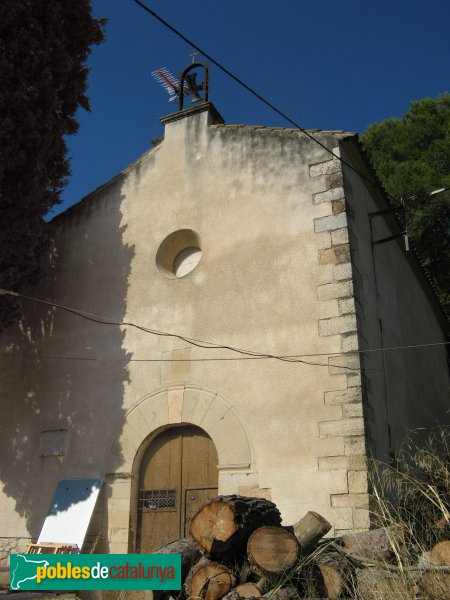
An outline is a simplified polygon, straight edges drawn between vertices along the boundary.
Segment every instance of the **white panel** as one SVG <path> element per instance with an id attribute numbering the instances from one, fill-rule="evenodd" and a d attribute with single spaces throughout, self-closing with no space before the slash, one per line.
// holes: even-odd
<path id="1" fill-rule="evenodd" d="M 101 479 L 66 479 L 59 482 L 37 543 L 43 543 L 48 542 L 66 544 L 76 544 L 81 550 L 102 483 Z"/>

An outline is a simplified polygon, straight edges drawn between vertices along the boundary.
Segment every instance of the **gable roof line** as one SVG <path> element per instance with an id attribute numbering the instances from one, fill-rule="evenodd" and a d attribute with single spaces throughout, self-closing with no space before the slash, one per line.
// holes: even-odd
<path id="1" fill-rule="evenodd" d="M 271 132 L 283 132 L 292 135 L 297 135 L 301 136 L 305 135 L 303 131 L 295 128 L 281 127 L 272 127 L 261 125 L 231 124 L 212 124 L 208 126 L 212 129 L 236 129 L 261 130 Z M 337 137 L 350 137 L 357 136 L 357 132 L 351 132 L 344 130 L 335 130 L 313 129 L 304 129 L 305 132 L 312 135 L 317 134 L 324 134 L 333 135 Z"/>
<path id="2" fill-rule="evenodd" d="M 138 158 L 134 160 L 112 177 L 102 184 L 101 184 L 89 193 L 83 196 L 75 203 L 53 217 L 50 221 L 50 223 L 54 223 L 59 219 L 64 217 L 70 213 L 74 212 L 83 206 L 96 195 L 111 185 L 129 171 L 143 159 L 159 149 L 160 144 L 157 145 L 144 151 Z"/>

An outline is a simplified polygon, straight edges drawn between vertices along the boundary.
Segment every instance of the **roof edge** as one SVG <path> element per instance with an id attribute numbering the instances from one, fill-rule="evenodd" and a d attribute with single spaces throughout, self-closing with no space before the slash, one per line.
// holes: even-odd
<path id="1" fill-rule="evenodd" d="M 61 218 L 61 219 L 72 213 L 77 211 L 96 195 L 113 184 L 122 177 L 137 164 L 146 157 L 159 149 L 160 144 L 159 144 L 145 151 L 136 159 L 130 163 L 107 181 L 97 187 L 92 191 L 81 197 L 78 201 L 56 215 L 48 222 L 52 224 Z"/>

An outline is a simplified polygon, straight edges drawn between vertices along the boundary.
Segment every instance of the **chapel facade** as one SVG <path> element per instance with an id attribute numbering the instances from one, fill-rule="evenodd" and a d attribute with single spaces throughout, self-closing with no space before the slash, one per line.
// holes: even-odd
<path id="1" fill-rule="evenodd" d="M 389 460 L 408 431 L 446 421 L 448 380 L 445 346 L 402 348 L 445 341 L 445 323 L 436 298 L 414 254 L 405 250 L 399 227 L 380 188 L 368 183 L 375 178 L 355 134 L 339 131 L 310 131 L 311 138 L 299 130 L 227 125 L 209 101 L 164 117 L 164 140 L 100 188 L 54 219 L 54 245 L 43 280 L 30 296 L 51 301 L 52 305 L 26 301 L 22 320 L 1 335 L 2 440 L 0 459 L 0 542 L 3 559 L 38 537 L 56 486 L 61 479 L 98 478 L 104 482 L 89 532 L 99 553 L 146 552 L 186 534 L 190 518 L 204 501 L 216 495 L 235 493 L 273 499 L 287 525 L 313 509 L 331 521 L 334 534 L 370 527 L 367 457 Z"/>

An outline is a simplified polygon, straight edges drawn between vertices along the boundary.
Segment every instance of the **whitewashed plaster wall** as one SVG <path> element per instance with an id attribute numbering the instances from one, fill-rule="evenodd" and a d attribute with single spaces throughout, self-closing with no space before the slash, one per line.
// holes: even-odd
<path id="1" fill-rule="evenodd" d="M 9 435 L 4 439 L 0 464 L 0 533 L 4 538 L 37 537 L 59 477 L 105 477 L 107 484 L 102 507 L 107 551 L 127 552 L 135 457 L 145 440 L 170 424 L 196 423 L 213 438 L 219 454 L 219 492 L 269 496 L 280 508 L 285 523 L 293 522 L 309 510 L 316 510 L 330 520 L 336 532 L 369 526 L 363 400 L 358 355 L 328 358 L 328 354 L 358 350 L 357 321 L 341 164 L 299 131 L 221 125 L 208 105 L 167 120 L 164 141 L 127 168 L 124 172 L 55 220 L 55 245 L 46 279 L 32 295 L 84 311 L 92 321 L 60 309 L 29 302 L 20 327 L 11 327 L 2 338 L 1 387 L 3 391 L 2 424 Z M 181 279 L 166 277 L 155 262 L 158 249 L 167 236 L 184 228 L 195 232 L 203 254 L 197 268 Z M 133 323 L 155 330 L 273 355 L 313 355 L 302 360 L 319 365 L 270 359 L 209 361 L 199 359 L 240 357 L 227 349 L 200 349 L 179 338 L 153 335 L 133 327 L 99 323 L 94 320 Z M 42 438 L 48 431 L 61 431 L 62 448 L 42 452 Z M 317 133 L 322 143 L 339 153 L 338 142 L 346 134 Z M 184 362 L 161 362 L 180 358 Z"/>

